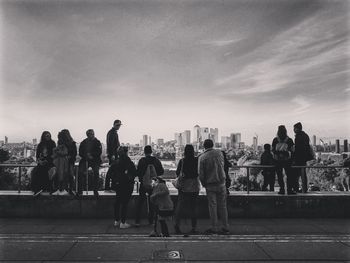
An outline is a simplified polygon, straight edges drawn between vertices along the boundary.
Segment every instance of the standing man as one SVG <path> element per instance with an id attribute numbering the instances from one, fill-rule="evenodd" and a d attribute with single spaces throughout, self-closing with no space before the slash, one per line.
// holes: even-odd
<path id="1" fill-rule="evenodd" d="M 117 151 L 120 146 L 118 131 L 120 128 L 122 124 L 120 120 L 115 120 L 113 124 L 113 127 L 108 131 L 106 140 L 107 148 L 107 154 L 109 161 L 110 166 L 117 158 L 118 160 L 118 155 Z M 112 190 L 111 183 L 112 179 L 110 174 L 111 173 L 107 172 L 105 182 L 105 189 L 106 191 L 110 191 Z"/>
<path id="2" fill-rule="evenodd" d="M 309 136 L 302 130 L 302 124 L 299 122 L 294 125 L 295 139 L 294 163 L 294 165 L 299 166 L 305 166 L 307 161 L 309 161 L 313 159 L 310 152 Z M 301 176 L 302 186 L 302 192 L 305 193 L 307 192 L 308 184 L 306 172 L 306 168 L 296 168 L 294 169 L 295 173 L 295 182 L 294 191 L 298 191 L 299 189 L 299 179 Z"/>
<path id="3" fill-rule="evenodd" d="M 208 201 L 208 205 L 211 222 L 211 228 L 205 231 L 206 234 L 213 234 L 218 233 L 225 234 L 229 234 L 228 225 L 227 198 L 226 187 L 225 185 L 226 179 L 224 167 L 224 157 L 221 151 L 213 149 L 213 141 L 207 138 L 204 143 L 205 152 L 199 156 L 198 167 L 199 174 L 199 178 L 202 184 L 205 188 Z M 218 211 L 222 222 L 223 226 L 219 232 L 218 225 Z"/>
<path id="4" fill-rule="evenodd" d="M 79 163 L 79 175 L 78 196 L 82 195 L 83 189 L 83 177 L 85 173 L 88 178 L 88 170 L 91 166 L 93 173 L 93 177 L 92 184 L 95 197 L 99 196 L 98 190 L 99 176 L 99 167 L 102 161 L 101 158 L 102 151 L 102 147 L 101 143 L 95 136 L 93 128 L 86 131 L 87 138 L 83 140 L 79 147 L 79 156 L 82 158 Z"/>

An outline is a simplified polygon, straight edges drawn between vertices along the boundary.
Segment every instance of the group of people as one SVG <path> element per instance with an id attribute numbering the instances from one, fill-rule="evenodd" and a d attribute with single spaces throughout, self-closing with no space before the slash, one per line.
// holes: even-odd
<path id="1" fill-rule="evenodd" d="M 169 236 L 167 221 L 174 216 L 174 228 L 176 234 L 182 234 L 181 225 L 181 218 L 191 218 L 191 234 L 197 233 L 196 203 L 200 190 L 200 184 L 205 188 L 211 222 L 211 228 L 206 231 L 207 234 L 219 233 L 228 234 L 228 222 L 227 201 L 228 189 L 231 183 L 228 173 L 229 167 L 233 165 L 227 160 L 225 152 L 213 148 L 213 141 L 209 139 L 204 141 L 204 152 L 196 158 L 194 148 L 191 144 L 185 146 L 184 157 L 179 161 L 176 172 L 177 178 L 176 187 L 178 191 L 178 200 L 175 208 L 165 181 L 162 177 L 164 170 L 160 161 L 152 155 L 152 148 L 149 144 L 143 148 L 145 156 L 141 158 L 136 167 L 128 155 L 128 148 L 120 145 L 118 131 L 122 124 L 120 120 L 115 120 L 112 127 L 107 134 L 107 154 L 110 166 L 106 175 L 105 184 L 105 190 L 115 192 L 114 215 L 114 225 L 123 229 L 132 226 L 126 222 L 128 204 L 133 193 L 135 178 L 137 177 L 140 183 L 139 192 L 136 209 L 135 226 L 140 226 L 141 213 L 146 201 L 147 204 L 148 223 L 154 225 L 154 230 L 151 235 L 158 235 L 158 222 L 161 228 L 160 235 Z M 36 155 L 38 164 L 32 177 L 32 188 L 35 196 L 39 196 L 42 191 L 47 191 L 55 195 L 66 195 L 71 194 L 80 197 L 83 191 L 83 181 L 92 172 L 92 186 L 94 194 L 98 198 L 99 170 L 101 162 L 102 144 L 96 137 L 92 128 L 86 131 L 87 138 L 82 141 L 77 152 L 76 144 L 68 130 L 64 129 L 58 133 L 57 145 L 52 139 L 49 131 L 43 131 Z M 287 194 L 295 194 L 299 187 L 298 181 L 300 176 L 302 177 L 302 188 L 305 193 L 307 182 L 304 168 L 292 169 L 291 164 L 303 166 L 312 156 L 308 135 L 302 131 L 301 123 L 294 124 L 295 141 L 288 137 L 286 128 L 282 125 L 278 127 L 278 132 L 271 145 L 267 144 L 263 145 L 265 150 L 261 157 L 261 165 L 275 166 L 263 169 L 264 182 L 263 190 L 274 191 L 275 175 L 277 173 L 280 189 L 278 194 L 285 194 L 283 175 L 283 168 L 287 176 Z M 77 188 L 74 183 L 75 172 L 74 167 L 77 155 L 81 157 L 77 171 L 78 181 Z M 222 222 L 220 228 L 218 221 L 219 216 Z"/>
<path id="2" fill-rule="evenodd" d="M 278 183 L 280 188 L 278 194 L 285 194 L 285 185 L 283 171 L 284 169 L 287 179 L 287 194 L 295 194 L 300 191 L 299 186 L 299 180 L 301 177 L 302 184 L 301 191 L 306 194 L 307 190 L 307 182 L 306 169 L 302 167 L 306 165 L 307 161 L 315 159 L 313 150 L 310 144 L 309 136 L 302 130 L 302 124 L 299 122 L 294 125 L 295 138 L 294 140 L 287 136 L 287 130 L 285 126 L 281 125 L 278 127 L 277 136 L 273 139 L 272 148 L 270 144 L 264 144 L 264 153 L 262 154 L 260 164 L 262 165 L 275 166 L 272 168 L 267 168 L 263 169 L 264 182 L 262 190 L 266 191 L 268 186 L 270 191 L 274 191 L 275 179 L 276 172 L 277 173 Z M 292 166 L 302 166 L 298 168 L 292 168 Z"/>

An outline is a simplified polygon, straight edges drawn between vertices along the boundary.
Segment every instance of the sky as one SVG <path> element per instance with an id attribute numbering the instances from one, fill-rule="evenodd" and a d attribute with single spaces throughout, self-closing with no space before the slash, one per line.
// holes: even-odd
<path id="1" fill-rule="evenodd" d="M 121 142 L 139 143 L 143 134 L 148 134 L 154 139 L 174 140 L 174 133 L 192 129 L 196 126 L 219 128 L 219 136 L 227 136 L 231 133 L 241 132 L 243 141 L 252 145 L 252 137 L 258 133 L 260 143 L 271 142 L 276 133 L 278 125 L 286 125 L 289 136 L 294 137 L 292 125 L 300 120 L 309 136 L 350 138 L 349 35 L 349 2 L 345 0 L 244 0 L 239 1 L 155 0 L 95 1 L 59 0 L 0 0 L 0 141 L 6 134 L 11 142 L 40 138 L 41 132 L 48 129 L 56 139 L 58 130 L 68 128 L 76 141 L 84 139 L 87 128 L 93 128 L 97 138 L 104 142 L 108 131 L 116 118 L 122 120 L 123 125 L 119 133 Z"/>

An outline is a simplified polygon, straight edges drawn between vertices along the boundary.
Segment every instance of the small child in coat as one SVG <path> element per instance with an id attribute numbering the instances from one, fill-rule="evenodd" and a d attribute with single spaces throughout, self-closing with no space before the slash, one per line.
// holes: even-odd
<path id="1" fill-rule="evenodd" d="M 157 231 L 157 222 L 158 220 L 161 227 L 161 233 L 163 237 L 169 237 L 169 233 L 167 224 L 166 220 L 170 218 L 171 219 L 173 215 L 174 205 L 171 199 L 168 187 L 167 188 L 165 180 L 160 177 L 156 177 L 153 183 L 153 190 L 152 194 L 150 198 L 152 203 L 154 204 L 156 213 L 155 212 L 154 230 L 150 236 L 158 236 Z"/>

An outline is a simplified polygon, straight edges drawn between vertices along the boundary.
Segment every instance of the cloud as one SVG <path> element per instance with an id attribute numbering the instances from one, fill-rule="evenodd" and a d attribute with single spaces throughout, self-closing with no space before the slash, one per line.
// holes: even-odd
<path id="1" fill-rule="evenodd" d="M 231 45 L 239 42 L 243 40 L 243 38 L 239 38 L 235 39 L 221 40 L 202 41 L 201 40 L 201 44 L 209 45 L 217 47 L 223 47 Z"/>
<path id="2" fill-rule="evenodd" d="M 311 104 L 305 97 L 301 96 L 296 96 L 296 97 L 292 99 L 292 103 L 296 104 L 297 108 L 294 109 L 293 114 L 297 115 L 302 114 L 308 111 L 311 106 Z"/>

